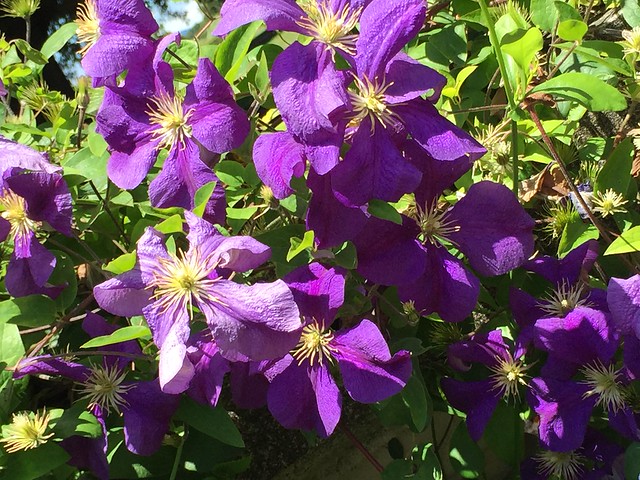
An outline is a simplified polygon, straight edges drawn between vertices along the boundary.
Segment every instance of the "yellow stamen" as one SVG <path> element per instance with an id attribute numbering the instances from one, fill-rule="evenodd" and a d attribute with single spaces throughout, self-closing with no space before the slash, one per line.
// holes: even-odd
<path id="1" fill-rule="evenodd" d="M 80 42 L 85 43 L 87 44 L 79 50 L 79 52 L 83 57 L 91 47 L 97 42 L 100 37 L 100 23 L 97 12 L 95 0 L 86 0 L 84 4 L 79 4 L 76 12 L 77 18 L 75 22 L 77 26 L 77 30 L 76 33 Z"/>
<path id="2" fill-rule="evenodd" d="M 355 83 L 357 88 L 357 92 L 349 91 L 349 95 L 352 103 L 353 113 L 350 121 L 349 126 L 356 127 L 366 118 L 370 118 L 372 133 L 375 128 L 376 119 L 385 127 L 389 126 L 399 121 L 397 115 L 388 108 L 385 93 L 393 84 L 393 82 L 386 84 L 384 82 L 379 82 L 377 78 L 372 81 L 365 77 L 362 79 L 355 77 Z"/>
<path id="3" fill-rule="evenodd" d="M 44 408 L 41 413 L 37 413 L 24 412 L 13 414 L 11 424 L 2 428 L 3 437 L 0 441 L 5 444 L 5 450 L 9 453 L 14 453 L 18 451 L 33 449 L 47 442 L 54 434 L 52 433 L 46 434 L 50 419 L 49 415 Z"/>
<path id="4" fill-rule="evenodd" d="M 510 353 L 507 353 L 508 358 L 496 357 L 497 364 L 489 369 L 494 373 L 492 374 L 493 389 L 500 391 L 503 397 L 519 397 L 519 385 L 526 386 L 525 374 L 529 367 L 524 365 L 520 360 L 514 360 Z"/>
<path id="5" fill-rule="evenodd" d="M 169 148 L 179 143 L 184 148 L 185 139 L 191 137 L 192 133 L 192 127 L 188 123 L 195 110 L 190 109 L 185 113 L 181 99 L 176 96 L 172 97 L 166 94 L 162 94 L 151 100 L 150 110 L 146 113 L 149 115 L 151 124 L 155 126 L 151 130 L 153 137 L 160 140 L 160 148 Z"/>
<path id="6" fill-rule="evenodd" d="M 356 54 L 356 35 L 350 34 L 356 26 L 359 20 L 363 8 L 351 9 L 349 5 L 345 5 L 340 11 L 334 13 L 326 0 L 319 2 L 316 0 L 303 0 L 299 4 L 308 16 L 298 21 L 298 25 L 307 30 L 310 35 L 333 50 L 338 49 L 352 56 Z"/>
<path id="7" fill-rule="evenodd" d="M 432 207 L 423 209 L 417 205 L 417 223 L 421 231 L 422 242 L 426 244 L 428 242 L 436 246 L 445 243 L 453 243 L 448 236 L 460 230 L 460 226 L 455 224 L 452 220 L 448 219 L 448 212 L 439 212 L 435 203 Z"/>
<path id="8" fill-rule="evenodd" d="M 294 358 L 298 361 L 298 365 L 302 364 L 304 360 L 309 360 L 309 364 L 313 366 L 316 359 L 319 365 L 323 364 L 324 358 L 326 358 L 331 362 L 333 361 L 332 352 L 338 350 L 330 344 L 334 337 L 332 330 L 325 331 L 324 326 L 320 325 L 316 320 L 314 322 L 304 327 L 299 343 L 291 353 Z"/>
<path id="9" fill-rule="evenodd" d="M 90 401 L 90 405 L 99 405 L 106 412 L 120 412 L 120 407 L 128 405 L 123 395 L 135 386 L 134 384 L 126 385 L 121 385 L 126 376 L 126 372 L 120 370 L 116 365 L 107 368 L 99 366 L 95 366 L 92 370 L 91 374 L 79 388 L 81 397 L 86 398 Z"/>
<path id="10" fill-rule="evenodd" d="M 41 224 L 27 217 L 26 204 L 24 198 L 17 195 L 11 191 L 5 190 L 3 195 L 0 198 L 0 205 L 4 210 L 0 215 L 11 224 L 11 228 L 10 233 L 14 238 L 27 236 L 31 232 L 35 232 Z"/>

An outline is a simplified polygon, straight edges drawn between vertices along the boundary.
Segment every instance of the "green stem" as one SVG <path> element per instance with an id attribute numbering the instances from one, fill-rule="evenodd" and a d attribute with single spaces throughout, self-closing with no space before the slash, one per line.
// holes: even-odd
<path id="1" fill-rule="evenodd" d="M 511 111 L 515 112 L 517 106 L 514 98 L 514 94 L 508 79 L 506 65 L 500 47 L 498 39 L 493 22 L 488 7 L 486 0 L 478 0 L 481 9 L 486 21 L 489 35 L 490 42 L 495 53 L 501 75 L 502 76 L 506 95 Z"/>
<path id="2" fill-rule="evenodd" d="M 512 154 L 513 176 L 513 191 L 517 198 L 519 191 L 518 172 L 519 172 L 518 149 L 518 128 L 516 120 L 511 120 L 511 146 Z"/>
<path id="3" fill-rule="evenodd" d="M 170 475 L 169 480 L 176 480 L 181 459 L 183 448 L 188 435 L 188 432 L 186 424 L 184 426 L 184 432 L 179 445 L 178 444 L 176 455 L 174 461 L 173 467 Z"/>

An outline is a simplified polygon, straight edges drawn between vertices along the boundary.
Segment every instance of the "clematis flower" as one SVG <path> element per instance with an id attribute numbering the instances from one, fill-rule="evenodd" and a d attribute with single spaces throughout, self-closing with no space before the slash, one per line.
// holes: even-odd
<path id="1" fill-rule="evenodd" d="M 66 361 L 60 358 L 46 355 L 37 357 L 22 359 L 17 365 L 13 376 L 17 379 L 29 375 L 45 374 L 51 376 L 61 376 L 69 378 L 76 382 L 80 398 L 89 402 L 89 409 L 103 427 L 103 436 L 96 439 L 89 439 L 82 437 L 69 437 L 62 442 L 62 446 L 71 454 L 70 464 L 78 467 L 91 469 L 100 479 L 108 479 L 106 421 L 110 413 L 122 413 L 124 421 L 125 444 L 130 451 L 139 455 L 150 455 L 160 448 L 165 434 L 168 430 L 170 420 L 179 403 L 179 397 L 165 394 L 161 391 L 157 380 L 149 381 L 128 381 L 126 377 L 130 358 L 125 357 L 105 356 L 102 365 L 87 366 L 82 364 Z M 88 313 L 82 325 L 84 330 L 93 337 L 111 334 L 118 328 L 109 324 L 99 315 Z M 140 348 L 135 340 L 110 345 L 110 351 L 128 354 L 141 354 Z"/>
<path id="2" fill-rule="evenodd" d="M 341 373 L 344 387 L 353 399 L 362 403 L 374 403 L 385 399 L 397 393 L 403 388 L 411 374 L 411 361 L 409 351 L 400 351 L 392 356 L 386 343 L 377 326 L 368 320 L 363 320 L 353 327 L 336 332 L 329 329 L 338 308 L 344 300 L 344 273 L 333 268 L 329 269 L 319 264 L 313 264 L 296 270 L 284 278 L 291 287 L 306 323 L 296 347 L 275 365 L 281 372 L 271 380 L 267 396 L 268 407 L 274 418 L 285 427 L 314 430 L 322 437 L 327 437 L 332 433 L 340 419 L 342 401 L 338 387 L 331 374 L 330 365 L 336 364 Z"/>
<path id="3" fill-rule="evenodd" d="M 468 258 L 470 266 L 479 273 L 486 276 L 501 275 L 523 264 L 533 251 L 533 221 L 506 186 L 485 181 L 473 185 L 464 197 L 448 210 L 441 213 L 434 204 L 418 211 L 414 218 L 403 216 L 401 225 L 371 217 L 353 241 L 358 251 L 358 272 L 370 281 L 385 285 L 397 285 L 402 302 L 413 301 L 416 309 L 424 314 L 436 312 L 446 321 L 457 322 L 467 317 L 475 306 L 479 293 L 479 281 L 463 263 L 449 252 L 445 245 L 453 245 Z"/>
<path id="4" fill-rule="evenodd" d="M 46 156 L 26 146 L 12 142 L 0 137 L 0 176 L 2 183 L 0 194 L 0 241 L 10 236 L 14 243 L 14 250 L 8 264 L 5 279 L 5 285 L 11 296 L 19 297 L 38 293 L 56 297 L 64 287 L 53 287 L 46 284 L 56 264 L 56 257 L 43 246 L 36 238 L 36 232 L 40 231 L 44 222 L 54 229 L 66 235 L 71 236 L 72 203 L 71 196 L 60 172 L 60 168 L 49 163 Z"/>
<path id="5" fill-rule="evenodd" d="M 612 315 L 613 321 L 618 331 L 624 335 L 634 335 L 640 339 L 640 275 L 635 275 L 627 279 L 611 278 L 607 291 L 607 303 Z"/>
<path id="6" fill-rule="evenodd" d="M 149 194 L 152 205 L 161 208 L 177 206 L 189 209 L 194 207 L 194 197 L 197 189 L 208 183 L 219 181 L 211 168 L 216 155 L 240 146 L 249 132 L 249 123 L 243 111 L 235 104 L 231 88 L 208 59 L 200 58 L 196 77 L 187 87 L 184 99 L 173 88 L 173 73 L 169 65 L 161 60 L 162 53 L 168 44 L 178 37 L 172 36 L 160 43 L 152 64 L 143 63 L 130 71 L 122 87 L 106 88 L 104 100 L 97 118 L 97 131 L 104 136 L 111 149 L 111 155 L 107 168 L 109 178 L 122 189 L 133 189 L 141 183 L 157 159 L 160 150 L 165 149 L 169 151 L 160 174 L 150 183 Z M 225 198 L 223 186 L 219 182 L 205 210 L 205 218 L 216 223 L 223 223 L 225 218 Z"/>
<path id="7" fill-rule="evenodd" d="M 82 58 L 82 65 L 86 73 L 93 78 L 96 85 L 104 78 L 116 76 L 152 55 L 154 50 L 154 41 L 151 37 L 159 28 L 150 11 L 145 5 L 144 0 L 122 0 L 115 2 L 104 0 L 86 0 L 77 8 L 77 33 L 79 41 L 86 44 L 80 51 Z"/>
<path id="8" fill-rule="evenodd" d="M 451 345 L 448 350 L 448 361 L 456 369 L 463 371 L 470 369 L 469 363 L 479 363 L 487 366 L 491 374 L 487 379 L 469 382 L 446 377 L 441 380 L 441 386 L 447 398 L 453 407 L 467 414 L 466 423 L 471 438 L 476 442 L 480 439 L 492 415 L 500 400 L 518 397 L 520 388 L 527 385 L 526 377 L 529 366 L 524 363 L 524 350 L 515 350 L 513 354 L 505 342 L 502 334 L 499 330 L 473 335 L 470 339 Z"/>
<path id="9" fill-rule="evenodd" d="M 144 315 L 153 333 L 154 342 L 160 349 L 159 377 L 163 392 L 179 393 L 187 389 L 195 373 L 195 367 L 188 355 L 187 341 L 190 335 L 190 321 L 194 319 L 194 307 L 198 308 L 205 318 L 212 337 L 222 356 L 231 361 L 263 360 L 280 357 L 296 344 L 301 326 L 300 315 L 290 290 L 283 281 L 245 285 L 230 281 L 231 272 L 246 272 L 264 263 L 270 255 L 270 248 L 249 237 L 224 237 L 209 223 L 186 211 L 185 215 L 189 228 L 188 239 L 190 246 L 187 252 L 169 253 L 164 244 L 164 235 L 152 228 L 148 228 L 137 244 L 138 263 L 134 269 L 95 287 L 94 294 L 99 305 L 107 311 L 122 316 Z"/>

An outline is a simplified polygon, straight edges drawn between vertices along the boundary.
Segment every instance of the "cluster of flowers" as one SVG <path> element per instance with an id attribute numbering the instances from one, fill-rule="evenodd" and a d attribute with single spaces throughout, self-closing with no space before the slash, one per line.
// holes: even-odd
<path id="1" fill-rule="evenodd" d="M 537 430 L 543 451 L 522 463 L 522 478 L 601 478 L 611 473 L 624 450 L 591 424 L 592 417 L 608 416 L 608 426 L 627 438 L 637 442 L 640 438 L 637 394 L 633 383 L 640 373 L 639 353 L 640 291 L 640 274 L 627 280 L 611 278 L 607 290 L 589 287 L 588 274 L 597 257 L 598 243 L 589 240 L 560 260 L 544 256 L 525 263 L 524 268 L 550 283 L 551 293 L 539 300 L 523 290 L 512 288 L 510 304 L 519 332 L 511 344 L 501 329 L 475 334 L 468 339 L 451 345 L 448 351 L 450 366 L 461 372 L 469 371 L 473 363 L 485 365 L 490 372 L 489 378 L 471 382 L 448 378 L 442 379 L 442 388 L 452 406 L 467 414 L 467 425 L 472 438 L 477 441 L 482 435 L 500 399 L 519 398 L 519 390 L 526 387 L 526 401 L 536 416 Z M 537 376 L 530 377 L 537 362 Z M 617 353 L 623 345 L 622 359 Z"/>

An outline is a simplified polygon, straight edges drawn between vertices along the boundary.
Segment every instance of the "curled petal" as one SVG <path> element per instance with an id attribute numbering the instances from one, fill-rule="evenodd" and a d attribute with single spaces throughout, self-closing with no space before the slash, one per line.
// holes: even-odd
<path id="1" fill-rule="evenodd" d="M 300 177 L 304 175 L 305 165 L 304 147 L 299 143 L 288 132 L 275 132 L 261 135 L 254 144 L 253 151 L 253 157 L 257 173 L 261 180 L 272 189 L 274 196 L 278 199 L 286 198 L 295 191 L 289 186 L 293 177 Z"/>
<path id="2" fill-rule="evenodd" d="M 305 29 L 299 26 L 297 22 L 307 15 L 304 12 L 294 0 L 227 0 L 223 5 L 220 12 L 221 18 L 213 32 L 214 35 L 222 36 L 243 25 L 260 20 L 264 21 L 268 30 L 281 30 L 305 33 Z"/>

